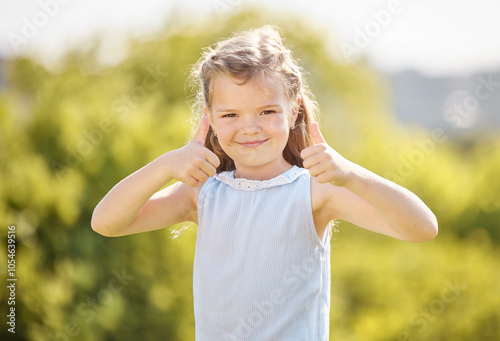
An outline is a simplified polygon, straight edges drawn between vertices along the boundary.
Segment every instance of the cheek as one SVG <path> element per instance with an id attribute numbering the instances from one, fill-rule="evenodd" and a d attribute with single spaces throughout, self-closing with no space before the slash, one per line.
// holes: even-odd
<path id="1" fill-rule="evenodd" d="M 282 137 L 288 138 L 289 129 L 288 122 L 284 119 L 281 117 L 276 117 L 274 118 L 269 120 L 268 125 L 267 125 L 269 130 L 273 132 L 274 135 Z"/>
<path id="2" fill-rule="evenodd" d="M 233 138 L 234 137 L 235 129 L 229 125 L 219 124 L 217 128 L 217 134 L 220 145 L 229 144 L 230 142 Z"/>

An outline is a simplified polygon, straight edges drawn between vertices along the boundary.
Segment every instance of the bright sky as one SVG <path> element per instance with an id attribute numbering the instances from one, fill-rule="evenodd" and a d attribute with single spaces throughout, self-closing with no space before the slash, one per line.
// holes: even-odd
<path id="1" fill-rule="evenodd" d="M 68 46 L 72 46 L 101 31 L 105 31 L 111 46 L 114 41 L 115 50 L 119 49 L 118 37 L 131 32 L 138 36 L 156 31 L 176 6 L 184 11 L 179 20 L 187 24 L 195 23 L 200 16 L 223 16 L 221 9 L 231 12 L 247 5 L 259 4 L 282 13 L 295 13 L 320 27 L 324 27 L 334 39 L 328 39 L 331 50 L 347 62 L 355 59 L 362 53 L 379 69 L 387 71 L 396 71 L 410 68 L 431 75 L 469 74 L 474 72 L 500 70 L 500 19 L 500 0 L 351 0 L 347 1 L 295 0 L 135 0 L 25 0 L 21 1 L 0 0 L 0 55 L 8 56 L 27 51 L 34 51 L 48 59 L 63 53 Z"/>

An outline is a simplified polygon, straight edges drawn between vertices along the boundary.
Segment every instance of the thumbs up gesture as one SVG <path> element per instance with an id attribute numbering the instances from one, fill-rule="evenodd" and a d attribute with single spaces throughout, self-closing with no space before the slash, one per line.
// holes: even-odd
<path id="1" fill-rule="evenodd" d="M 318 123 L 314 122 L 311 126 L 311 133 L 315 144 L 302 150 L 301 155 L 303 162 L 303 167 L 309 170 L 310 175 L 316 178 L 319 183 L 331 183 L 337 186 L 344 186 L 349 179 L 352 172 L 352 166 L 351 162 L 344 158 L 327 144 L 320 131 Z"/>
<path id="2" fill-rule="evenodd" d="M 219 165 L 220 161 L 214 153 L 204 146 L 204 143 L 209 130 L 209 120 L 207 116 L 204 116 L 201 121 L 200 126 L 194 138 L 187 144 L 183 147 L 168 153 L 170 154 L 169 167 L 172 177 L 190 186 L 195 187 L 200 183 L 207 181 L 209 177 L 216 175 L 216 169 Z"/>

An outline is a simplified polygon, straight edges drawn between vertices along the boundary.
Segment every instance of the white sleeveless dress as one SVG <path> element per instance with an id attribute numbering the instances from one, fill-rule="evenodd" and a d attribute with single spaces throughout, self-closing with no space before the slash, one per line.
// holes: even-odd
<path id="1" fill-rule="evenodd" d="M 330 259 L 329 234 L 326 230 L 323 240 L 319 239 L 314 226 L 312 213 L 310 175 L 306 169 L 295 166 L 286 172 L 270 180 L 263 181 L 234 179 L 234 172 L 223 172 L 211 178 L 203 185 L 198 198 L 198 227 L 193 278 L 194 309 L 197 341 L 214 340 L 328 340 L 329 332 L 330 286 Z"/>

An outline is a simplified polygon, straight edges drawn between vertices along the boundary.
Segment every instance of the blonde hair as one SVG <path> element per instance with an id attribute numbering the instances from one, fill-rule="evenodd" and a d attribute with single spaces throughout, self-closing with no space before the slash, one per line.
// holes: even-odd
<path id="1" fill-rule="evenodd" d="M 193 126 L 198 126 L 198 122 L 204 114 L 204 106 L 211 109 L 212 95 L 212 85 L 215 78 L 222 75 L 241 80 L 241 84 L 259 76 L 277 77 L 283 85 L 287 96 L 292 102 L 300 97 L 300 102 L 297 119 L 294 126 L 291 130 L 287 144 L 283 152 L 283 157 L 288 163 L 302 167 L 302 159 L 299 153 L 305 148 L 313 144 L 310 131 L 311 123 L 315 122 L 317 111 L 317 105 L 308 88 L 297 60 L 293 58 L 290 49 L 284 46 L 281 36 L 277 28 L 267 25 L 260 28 L 239 33 L 219 42 L 212 47 L 207 48 L 192 69 L 190 78 L 195 90 L 194 102 L 192 106 L 194 115 Z M 219 158 L 221 162 L 216 172 L 235 170 L 234 161 L 222 150 L 214 133 L 210 127 L 205 142 L 205 147 L 214 152 Z"/>

